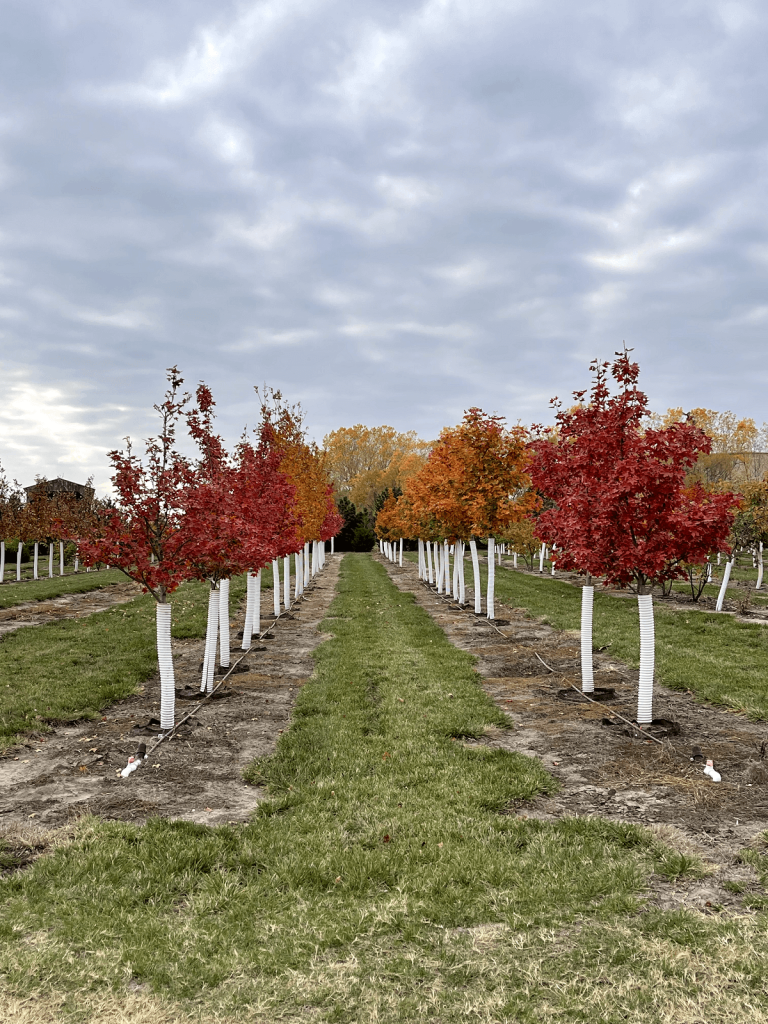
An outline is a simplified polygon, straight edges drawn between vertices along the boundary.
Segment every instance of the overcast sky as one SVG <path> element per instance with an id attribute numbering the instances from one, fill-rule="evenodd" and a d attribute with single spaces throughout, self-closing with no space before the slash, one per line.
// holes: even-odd
<path id="1" fill-rule="evenodd" d="M 165 390 L 164 369 L 176 362 L 191 386 L 203 377 L 215 389 L 222 431 L 232 440 L 255 415 L 253 385 L 266 381 L 302 403 L 313 436 L 358 422 L 414 429 L 428 439 L 474 404 L 524 422 L 549 420 L 548 399 L 587 385 L 590 358 L 610 356 L 625 340 L 641 363 L 641 382 L 655 407 L 704 405 L 765 419 L 768 240 L 767 7 L 757 2 L 638 0 L 412 0 L 2 0 L 3 60 L 0 67 L 0 463 L 25 485 L 38 473 L 108 484 L 107 452 L 127 433 L 139 439 L 153 430 L 151 408 Z"/>

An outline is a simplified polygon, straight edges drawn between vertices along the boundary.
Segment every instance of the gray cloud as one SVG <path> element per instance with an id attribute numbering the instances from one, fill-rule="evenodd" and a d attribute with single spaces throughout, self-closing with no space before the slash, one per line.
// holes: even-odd
<path id="1" fill-rule="evenodd" d="M 766 15 L 758 2 L 649 3 L 482 0 L 328 2 L 324 0 L 100 4 L 92 0 L 20 0 L 4 6 L 7 59 L 0 74 L 0 371 L 3 381 L 0 460 L 25 482 L 36 472 L 108 479 L 104 455 L 127 431 L 140 438 L 152 428 L 151 406 L 164 390 L 163 368 L 178 362 L 190 383 L 206 378 L 218 398 L 223 430 L 232 438 L 256 413 L 250 385 L 267 380 L 304 404 L 316 437 L 342 424 L 387 422 L 431 437 L 473 403 L 527 422 L 548 418 L 547 399 L 586 385 L 588 360 L 633 345 L 654 407 L 703 404 L 765 419 L 763 340 L 768 323 L 766 203 Z"/>

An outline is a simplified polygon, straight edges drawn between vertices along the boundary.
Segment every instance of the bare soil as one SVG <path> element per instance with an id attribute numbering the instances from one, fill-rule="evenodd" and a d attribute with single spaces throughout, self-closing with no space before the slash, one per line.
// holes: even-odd
<path id="1" fill-rule="evenodd" d="M 0 609 L 0 635 L 12 632 L 23 627 L 47 624 L 65 619 L 85 617 L 118 604 L 130 602 L 141 593 L 140 585 L 130 582 L 106 585 L 101 589 L 80 593 L 69 594 L 41 601 L 26 602 L 6 609 Z"/>
<path id="2" fill-rule="evenodd" d="M 415 564 L 400 567 L 380 558 L 397 587 L 415 594 L 416 600 L 442 628 L 452 644 L 475 655 L 484 690 L 514 723 L 514 730 L 488 729 L 480 742 L 537 757 L 560 782 L 559 793 L 508 809 L 512 815 L 552 820 L 565 816 L 594 815 L 649 826 L 680 852 L 700 856 L 711 871 L 703 881 L 672 883 L 654 878 L 657 905 L 668 907 L 684 905 L 712 913 L 725 909 L 744 913 L 744 897 L 763 892 L 752 869 L 740 859 L 745 847 L 765 848 L 761 835 L 768 825 L 768 722 L 750 722 L 744 716 L 701 703 L 690 694 L 655 685 L 654 715 L 678 724 L 680 732 L 663 740 L 663 748 L 613 717 L 614 710 L 631 721 L 635 719 L 638 672 L 607 654 L 595 653 L 595 686 L 615 689 L 616 699 L 602 705 L 585 702 L 568 685 L 580 686 L 580 641 L 576 632 L 559 631 L 529 616 L 525 611 L 496 604 L 497 620 L 509 620 L 496 628 L 486 619 L 474 615 L 474 596 L 470 587 L 464 609 L 419 581 Z M 712 759 L 723 780 L 715 784 L 702 772 L 706 759 Z M 743 895 L 734 894 L 726 884 L 746 887 Z M 702 759 L 691 760 L 695 747 L 700 748 Z"/>
<path id="3" fill-rule="evenodd" d="M 315 669 L 311 653 L 326 637 L 318 628 L 334 595 L 341 556 L 328 556 L 325 568 L 305 592 L 305 596 L 270 628 L 271 638 L 255 644 L 242 663 L 248 670 L 234 672 L 222 689 L 223 697 L 204 702 L 170 740 L 162 742 L 139 769 L 124 779 L 119 774 L 142 741 L 150 752 L 159 730 L 150 721 L 159 718 L 159 676 L 149 680 L 140 693 L 112 705 L 100 720 L 58 727 L 51 734 L 32 736 L 0 757 L 0 838 L 32 856 L 46 848 L 52 830 L 88 813 L 111 819 L 141 822 L 152 816 L 213 824 L 246 820 L 264 797 L 263 790 L 245 783 L 241 771 L 256 757 L 271 753 L 280 734 L 287 728 L 297 693 Z M 199 691 L 203 640 L 173 641 L 177 690 Z M 232 618 L 232 663 L 243 653 L 235 636 L 242 628 L 245 609 L 241 606 Z M 196 706 L 196 701 L 177 700 L 176 722 Z M 274 616 L 263 616 L 262 630 Z"/>

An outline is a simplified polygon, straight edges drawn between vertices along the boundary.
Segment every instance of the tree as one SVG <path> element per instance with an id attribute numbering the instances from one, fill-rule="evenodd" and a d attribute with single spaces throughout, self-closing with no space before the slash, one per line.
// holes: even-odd
<path id="1" fill-rule="evenodd" d="M 130 438 L 126 438 L 126 450 L 108 453 L 113 469 L 112 483 L 117 495 L 114 506 L 105 506 L 87 534 L 73 537 L 79 544 L 85 565 L 103 562 L 116 567 L 152 594 L 156 602 L 157 644 L 161 684 L 161 729 L 168 730 L 174 727 L 175 692 L 171 642 L 171 609 L 167 598 L 188 575 L 187 548 L 190 538 L 181 527 L 184 514 L 184 496 L 195 480 L 191 464 L 176 450 L 176 427 L 190 396 L 179 394 L 183 381 L 175 365 L 167 371 L 169 387 L 161 404 L 154 406 L 161 420 L 160 433 L 145 440 L 145 461 L 134 454 Z"/>
<path id="2" fill-rule="evenodd" d="M 738 500 L 736 495 L 707 493 L 700 485 L 686 488 L 686 475 L 710 446 L 709 438 L 695 424 L 675 422 L 664 428 L 643 428 L 648 399 L 637 387 L 639 368 L 624 350 L 613 362 L 592 362 L 593 382 L 586 402 L 586 391 L 574 392 L 578 406 L 566 413 L 555 398 L 556 428 L 541 433 L 529 446 L 532 455 L 531 474 L 534 485 L 554 501 L 554 507 L 541 513 L 536 524 L 538 537 L 557 546 L 559 565 L 587 576 L 582 608 L 582 659 L 583 687 L 590 690 L 592 673 L 591 604 L 591 576 L 603 576 L 605 585 L 635 586 L 638 596 L 641 631 L 641 665 L 638 722 L 647 723 L 652 719 L 653 653 L 653 609 L 649 586 L 685 576 L 682 562 L 702 563 L 710 551 L 724 548 Z M 608 369 L 620 388 L 617 396 L 610 395 Z"/>
<path id="3" fill-rule="evenodd" d="M 336 502 L 338 512 L 342 519 L 343 524 L 339 532 L 336 536 L 336 550 L 341 551 L 353 551 L 368 552 L 374 544 L 375 536 L 370 524 L 367 509 L 358 510 L 352 501 L 345 496 L 341 496 Z"/>
<path id="4" fill-rule="evenodd" d="M 323 440 L 327 468 L 337 497 L 347 497 L 359 508 L 366 508 L 371 515 L 375 514 L 375 499 L 386 489 L 403 488 L 407 480 L 423 467 L 430 445 L 420 439 L 414 431 L 400 433 L 390 426 L 370 427 L 358 424 L 352 427 L 342 428 L 325 436 Z"/>
<path id="5" fill-rule="evenodd" d="M 6 541 L 19 538 L 23 530 L 22 521 L 24 496 L 20 487 L 16 481 L 9 481 L 5 475 L 0 464 L 0 583 L 4 582 L 5 569 Z M 17 579 L 20 578 L 20 567 L 23 541 L 19 540 L 17 550 Z"/>
<path id="6" fill-rule="evenodd" d="M 486 611 L 489 618 L 494 618 L 494 567 L 493 560 L 494 538 L 503 534 L 537 506 L 537 497 L 530 489 L 530 480 L 526 471 L 526 433 L 523 427 L 506 428 L 503 417 L 486 415 L 481 409 L 473 407 L 467 411 L 461 424 L 454 428 L 445 428 L 430 453 L 426 465 L 406 486 L 406 491 L 421 517 L 433 517 L 435 528 L 447 538 L 469 541 L 473 562 L 476 614 L 481 612 L 481 592 L 476 538 L 488 537 L 488 590 Z"/>
<path id="7" fill-rule="evenodd" d="M 759 480 L 766 469 L 764 454 L 768 429 L 765 423 L 761 432 L 752 418 L 740 418 L 730 411 L 720 412 L 710 409 L 697 407 L 686 413 L 679 407 L 670 409 L 662 416 L 652 414 L 646 417 L 648 425 L 655 428 L 661 428 L 684 422 L 697 426 L 709 437 L 711 446 L 709 451 L 700 455 L 695 465 L 688 474 L 688 483 L 699 482 L 707 489 L 727 489 L 742 482 Z"/>

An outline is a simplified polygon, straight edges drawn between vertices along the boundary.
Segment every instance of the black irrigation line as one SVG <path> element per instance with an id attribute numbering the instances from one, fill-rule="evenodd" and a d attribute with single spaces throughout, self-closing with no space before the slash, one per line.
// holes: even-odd
<path id="1" fill-rule="evenodd" d="M 589 697 L 560 673 L 561 680 L 586 700 L 601 707 L 607 714 L 619 719 L 633 729 L 637 729 L 642 737 L 656 743 L 665 751 L 665 745 L 663 741 L 644 731 L 642 727 L 624 717 L 616 711 Z M 426 590 L 445 600 L 455 600 L 450 594 L 444 595 L 434 592 L 434 585 L 425 580 L 418 580 Z M 486 618 L 486 622 L 501 636 L 505 639 L 511 641 L 511 637 L 506 634 L 490 619 Z M 667 739 L 667 743 L 671 752 L 687 761 L 692 760 L 682 753 Z M 534 651 L 536 657 L 546 669 L 554 675 L 558 674 Z M 461 610 L 469 610 L 469 606 L 467 605 Z"/>
<path id="2" fill-rule="evenodd" d="M 194 715 L 200 711 L 205 704 L 224 684 L 229 678 L 235 669 L 250 652 L 256 643 L 263 639 L 275 626 L 285 614 L 282 610 L 271 624 L 254 639 L 252 636 L 251 644 L 230 667 L 228 671 L 210 692 L 205 694 L 185 716 L 177 722 L 171 730 L 159 736 L 153 745 L 147 750 L 141 764 L 146 763 L 150 755 L 163 741 L 172 739 L 181 725 Z M 292 608 L 302 600 L 306 591 L 312 587 L 315 581 L 311 579 L 308 585 L 291 607 Z"/>

